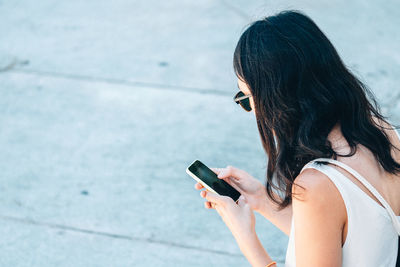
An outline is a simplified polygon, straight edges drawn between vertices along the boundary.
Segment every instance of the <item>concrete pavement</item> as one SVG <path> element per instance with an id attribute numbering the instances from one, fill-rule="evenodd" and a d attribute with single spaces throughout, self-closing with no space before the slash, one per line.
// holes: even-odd
<path id="1" fill-rule="evenodd" d="M 195 182 L 184 172 L 187 165 L 197 158 L 210 166 L 223 167 L 229 164 L 243 169 L 263 181 L 266 165 L 266 157 L 262 149 L 254 117 L 233 103 L 232 98 L 237 89 L 232 67 L 233 50 L 245 26 L 253 20 L 286 8 L 296 8 L 306 11 L 330 38 L 347 64 L 371 87 L 379 99 L 384 112 L 396 123 L 400 123 L 400 55 L 398 51 L 400 40 L 397 28 L 400 16 L 396 1 L 387 1 L 384 6 L 380 3 L 360 1 L 279 1 L 166 1 L 70 1 L 66 2 L 21 0 L 0 3 L 0 148 L 0 182 L 0 266 L 249 266 L 230 233 L 216 212 L 204 208 L 203 200 L 193 186 Z M 257 213 L 257 232 L 266 250 L 282 267 L 289 238 Z"/>

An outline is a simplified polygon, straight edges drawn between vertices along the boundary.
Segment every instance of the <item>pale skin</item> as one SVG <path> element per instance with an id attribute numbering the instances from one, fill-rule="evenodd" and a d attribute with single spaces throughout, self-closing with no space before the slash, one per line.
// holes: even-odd
<path id="1" fill-rule="evenodd" d="M 212 168 L 219 178 L 223 179 L 240 192 L 242 196 L 237 204 L 229 197 L 221 196 L 207 190 L 200 191 L 200 195 L 206 198 L 205 208 L 216 210 L 232 233 L 236 240 L 241 250 L 252 266 L 265 266 L 273 261 L 260 242 L 255 231 L 255 224 L 254 211 L 261 214 L 289 237 L 292 215 L 295 219 L 295 250 L 297 267 L 316 266 L 339 267 L 342 262 L 342 248 L 347 236 L 347 214 L 345 205 L 339 191 L 329 178 L 324 174 L 314 169 L 305 169 L 300 175 L 296 177 L 295 182 L 306 189 L 294 186 L 291 191 L 298 195 L 292 199 L 292 204 L 280 211 L 276 211 L 277 205 L 269 199 L 261 182 L 243 170 L 230 166 L 224 168 Z M 400 215 L 400 178 L 385 172 L 377 163 L 371 152 L 360 144 L 356 154 L 349 158 L 338 157 L 338 160 L 348 165 L 357 171 L 367 179 L 385 199 L 392 208 L 396 215 Z M 348 153 L 350 149 L 340 130 L 339 124 L 333 128 L 328 137 L 332 144 L 332 148 L 339 153 Z M 355 178 L 342 168 L 331 165 L 346 176 L 374 200 L 380 204 L 376 197 L 371 193 Z M 385 130 L 392 144 L 400 149 L 400 141 L 394 131 Z M 245 94 L 251 94 L 247 84 L 238 78 L 238 87 Z M 400 152 L 393 149 L 392 155 L 396 161 L 400 163 Z M 195 188 L 199 190 L 204 187 L 199 183 L 195 183 Z M 254 102 L 251 96 L 250 101 L 254 114 Z M 391 127 L 386 124 L 380 124 L 386 127 Z"/>

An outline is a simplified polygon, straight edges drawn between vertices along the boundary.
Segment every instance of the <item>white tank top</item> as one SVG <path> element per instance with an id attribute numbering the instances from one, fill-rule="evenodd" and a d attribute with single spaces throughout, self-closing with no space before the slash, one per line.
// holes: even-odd
<path id="1" fill-rule="evenodd" d="M 314 168 L 325 174 L 334 183 L 341 195 L 345 204 L 348 218 L 348 229 L 346 239 L 342 249 L 342 267 L 348 267 L 361 266 L 366 267 L 371 266 L 394 267 L 396 263 L 399 243 L 400 227 L 400 216 L 396 216 L 391 207 L 373 186 L 363 177 L 357 172 L 349 166 L 336 160 L 327 158 L 318 158 L 307 163 L 303 168 L 300 173 L 307 168 Z M 333 167 L 327 165 L 319 164 L 315 161 L 320 161 L 329 162 L 345 169 L 361 182 L 371 191 L 384 207 L 380 205 L 347 177 Z M 296 267 L 295 255 L 294 224 L 294 216 L 292 216 L 291 228 L 286 256 L 285 267 Z M 399 138 L 400 140 L 400 135 L 396 132 Z"/>

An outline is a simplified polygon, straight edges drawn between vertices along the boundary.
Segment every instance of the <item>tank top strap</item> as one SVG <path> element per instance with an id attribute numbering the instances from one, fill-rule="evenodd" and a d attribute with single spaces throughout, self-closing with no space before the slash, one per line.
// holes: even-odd
<path id="1" fill-rule="evenodd" d="M 311 167 L 311 165 L 315 162 L 328 162 L 335 165 L 339 166 L 346 170 L 359 180 L 382 204 L 385 208 L 392 220 L 394 226 L 398 234 L 400 235 L 400 222 L 399 220 L 390 206 L 386 201 L 374 187 L 363 177 L 355 170 L 349 166 L 348 165 L 336 160 L 329 158 L 318 158 L 309 162 L 304 166 L 300 172 L 300 173 L 305 169 Z"/>

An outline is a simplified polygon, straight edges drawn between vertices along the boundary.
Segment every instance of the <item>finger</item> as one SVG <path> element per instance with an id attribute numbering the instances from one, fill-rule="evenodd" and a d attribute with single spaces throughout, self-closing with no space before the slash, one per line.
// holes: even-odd
<path id="1" fill-rule="evenodd" d="M 210 168 L 212 171 L 218 175 L 220 173 L 221 169 L 222 168 Z"/>
<path id="2" fill-rule="evenodd" d="M 204 203 L 205 208 L 210 209 L 212 209 L 211 203 L 207 201 L 205 202 Z"/>
<path id="3" fill-rule="evenodd" d="M 218 174 L 224 170 L 224 168 L 209 168 L 212 170 L 216 173 L 218 178 L 223 180 L 226 182 L 234 188 L 241 193 L 242 193 L 242 189 L 236 184 L 239 182 L 239 179 L 235 177 L 230 177 L 229 175 L 222 177 L 221 178 Z M 204 186 L 200 187 L 201 188 L 195 187 L 198 189 L 204 188 Z M 236 169 L 240 171 L 242 170 Z"/>
<path id="4" fill-rule="evenodd" d="M 205 187 L 201 184 L 199 183 L 198 183 L 195 184 L 195 189 L 201 189 Z"/>
<path id="5" fill-rule="evenodd" d="M 243 171 L 235 167 L 229 165 L 225 168 L 221 169 L 221 170 L 218 175 L 218 178 L 223 178 L 230 177 L 239 178 L 243 176 L 245 176 L 244 175 Z"/>

